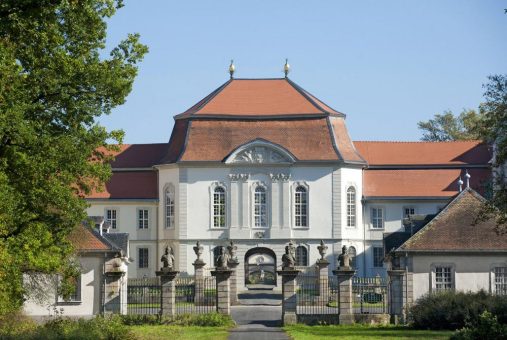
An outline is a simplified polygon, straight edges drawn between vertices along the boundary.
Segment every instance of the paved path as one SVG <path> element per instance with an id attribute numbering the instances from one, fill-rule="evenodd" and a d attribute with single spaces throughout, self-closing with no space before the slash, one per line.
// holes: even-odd
<path id="1" fill-rule="evenodd" d="M 281 292 L 270 290 L 249 290 L 238 293 L 238 298 L 240 305 L 260 305 L 277 306 L 281 306 L 281 302 L 282 296 Z"/>
<path id="2" fill-rule="evenodd" d="M 230 331 L 229 340 L 289 340 L 289 338 L 281 328 L 281 306 L 232 306 L 231 311 L 232 317 L 237 324 L 237 327 Z"/>

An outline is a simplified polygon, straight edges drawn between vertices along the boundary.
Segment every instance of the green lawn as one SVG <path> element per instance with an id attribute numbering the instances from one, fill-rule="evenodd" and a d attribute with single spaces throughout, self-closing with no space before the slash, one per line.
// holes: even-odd
<path id="1" fill-rule="evenodd" d="M 130 328 L 139 339 L 144 340 L 166 339 L 175 340 L 202 340 L 206 339 L 217 340 L 223 340 L 227 339 L 229 327 L 209 327 L 187 326 L 177 326 L 155 325 L 143 325 L 141 326 L 130 326 Z"/>
<path id="2" fill-rule="evenodd" d="M 428 340 L 432 339 L 441 340 L 448 340 L 453 331 L 441 331 L 415 330 L 404 327 L 384 326 L 367 326 L 363 325 L 341 326 L 317 326 L 296 325 L 283 328 L 294 340 L 340 339 L 347 340 L 379 340 L 394 339 L 417 340 L 415 339 Z"/>

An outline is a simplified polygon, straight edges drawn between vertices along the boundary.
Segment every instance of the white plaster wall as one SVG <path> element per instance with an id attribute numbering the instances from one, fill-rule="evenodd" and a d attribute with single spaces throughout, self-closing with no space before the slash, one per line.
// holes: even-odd
<path id="1" fill-rule="evenodd" d="M 431 288 L 431 267 L 435 264 L 452 264 L 455 269 L 455 289 L 459 291 L 477 291 L 481 289 L 491 292 L 492 288 L 492 271 L 494 266 L 507 266 L 507 255 L 491 255 L 485 254 L 469 255 L 461 254 L 459 255 L 416 255 L 412 256 L 412 264 L 409 270 L 413 272 L 413 288 L 414 300 L 429 292 Z"/>
<path id="2" fill-rule="evenodd" d="M 82 267 L 81 284 L 81 302 L 57 303 L 56 292 L 56 287 L 52 285 L 47 287 L 47 299 L 42 302 L 38 302 L 33 299 L 27 300 L 24 305 L 24 311 L 27 315 L 37 317 L 46 317 L 51 315 L 47 308 L 51 305 L 51 314 L 52 312 L 52 306 L 56 306 L 58 309 L 63 308 L 63 316 L 90 316 L 100 313 L 100 294 L 102 281 L 103 263 L 104 263 L 103 254 L 98 254 L 95 256 L 87 256 L 78 258 Z"/>

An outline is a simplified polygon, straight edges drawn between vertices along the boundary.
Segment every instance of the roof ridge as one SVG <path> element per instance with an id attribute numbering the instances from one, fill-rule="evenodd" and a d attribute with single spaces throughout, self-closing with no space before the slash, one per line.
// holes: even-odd
<path id="1" fill-rule="evenodd" d="M 321 100 L 316 97 L 312 94 L 290 79 L 289 78 L 285 78 L 289 84 L 299 92 L 307 100 L 318 109 L 325 113 L 329 114 L 336 113 L 342 114 L 344 116 L 346 115 L 341 112 L 337 110 L 336 110 L 329 105 L 325 103 Z M 330 111 L 322 107 L 318 102 L 319 102 L 326 106 L 331 110 L 335 112 L 330 112 Z"/>
<path id="2" fill-rule="evenodd" d="M 484 141 L 480 140 L 463 140 L 443 141 L 400 141 L 380 140 L 355 140 L 352 142 L 369 143 L 413 143 L 417 143 L 421 144 L 425 143 L 429 144 L 444 143 L 484 143 Z"/>

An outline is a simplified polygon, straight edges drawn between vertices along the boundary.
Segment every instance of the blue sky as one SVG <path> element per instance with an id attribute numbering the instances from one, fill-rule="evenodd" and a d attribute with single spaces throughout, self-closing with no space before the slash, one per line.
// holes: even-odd
<path id="1" fill-rule="evenodd" d="M 124 129 L 126 143 L 152 143 L 168 141 L 174 121 L 173 116 L 182 112 L 228 79 L 227 67 L 231 58 L 235 60 L 237 77 L 282 77 L 284 60 L 288 58 L 292 68 L 291 79 L 337 110 L 346 113 L 349 131 L 353 140 L 418 140 L 421 136 L 416 123 L 448 109 L 458 113 L 464 108 L 476 108 L 482 99 L 482 85 L 490 74 L 507 73 L 507 16 L 502 9 L 507 8 L 507 1 L 328 1 L 208 1 L 126 0 L 125 5 L 108 23 L 108 48 L 112 47 L 129 33 L 138 32 L 151 51 L 140 65 L 139 73 L 127 102 L 100 121 L 109 129 Z"/>

